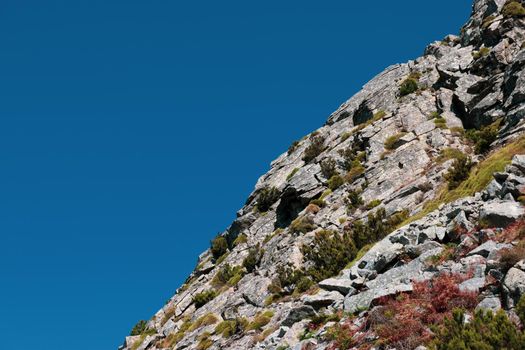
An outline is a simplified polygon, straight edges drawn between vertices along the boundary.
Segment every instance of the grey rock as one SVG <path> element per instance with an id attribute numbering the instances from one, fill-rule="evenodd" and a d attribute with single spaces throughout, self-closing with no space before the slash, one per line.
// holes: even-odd
<path id="1" fill-rule="evenodd" d="M 505 245 L 500 244 L 493 241 L 487 241 L 478 247 L 468 253 L 467 256 L 476 255 L 480 255 L 486 258 L 488 257 L 490 253 L 496 250 L 502 249 Z"/>
<path id="2" fill-rule="evenodd" d="M 345 295 L 351 294 L 356 292 L 354 288 L 352 287 L 352 283 L 349 279 L 345 279 L 341 278 L 340 279 L 334 278 L 329 278 L 318 283 L 319 287 L 329 291 L 336 291 L 341 293 Z"/>
<path id="3" fill-rule="evenodd" d="M 331 305 L 336 302 L 340 301 L 344 298 L 342 294 L 336 291 L 322 291 L 314 295 L 306 295 L 300 299 L 307 305 L 309 305 L 317 309 Z"/>
<path id="4" fill-rule="evenodd" d="M 469 291 L 478 292 L 485 287 L 485 278 L 483 277 L 477 277 L 465 281 L 460 284 L 459 286 L 460 290 L 465 291 Z"/>
<path id="5" fill-rule="evenodd" d="M 351 313 L 355 313 L 355 312 L 369 309 L 373 301 L 385 296 L 397 294 L 401 292 L 408 292 L 412 291 L 412 284 L 400 284 L 398 285 L 393 285 L 391 286 L 387 285 L 382 288 L 376 288 L 362 292 L 358 294 L 345 298 L 344 304 L 344 308 L 345 312 Z"/>
<path id="6" fill-rule="evenodd" d="M 316 313 L 315 309 L 311 306 L 306 305 L 303 305 L 292 308 L 287 315 L 284 319 L 281 324 L 284 326 L 289 327 L 293 326 L 296 323 L 304 319 L 312 316 L 316 314 Z"/>
<path id="7" fill-rule="evenodd" d="M 476 306 L 476 310 L 489 310 L 493 312 L 495 312 L 501 309 L 501 307 L 502 307 L 500 298 L 496 296 L 489 296 L 485 298 Z"/>
<path id="8" fill-rule="evenodd" d="M 480 219 L 486 221 L 489 225 L 497 227 L 504 227 L 515 221 L 525 213 L 525 211 L 519 203 L 511 201 L 503 201 L 497 202 L 485 203 L 482 208 L 480 214 Z"/>
<path id="9" fill-rule="evenodd" d="M 517 303 L 522 295 L 525 294 L 525 272 L 519 269 L 515 268 L 511 268 L 507 273 L 503 282 L 507 296 L 510 302 Z"/>

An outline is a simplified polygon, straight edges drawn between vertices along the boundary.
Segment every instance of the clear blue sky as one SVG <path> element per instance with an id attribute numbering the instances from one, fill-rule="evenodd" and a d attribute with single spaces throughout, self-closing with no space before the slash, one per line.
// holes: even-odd
<path id="1" fill-rule="evenodd" d="M 229 225 L 259 177 L 268 169 L 270 161 L 286 150 L 290 143 L 323 124 L 330 113 L 384 67 L 419 56 L 427 43 L 457 32 L 470 13 L 471 0 L 411 1 L 254 1 L 68 0 L 58 1 L 2 0 L 0 4 L 0 331 L 2 349 L 103 350 L 117 348 L 137 320 L 149 318 L 164 304 L 193 268 L 198 254 L 207 248 L 210 239 Z"/>

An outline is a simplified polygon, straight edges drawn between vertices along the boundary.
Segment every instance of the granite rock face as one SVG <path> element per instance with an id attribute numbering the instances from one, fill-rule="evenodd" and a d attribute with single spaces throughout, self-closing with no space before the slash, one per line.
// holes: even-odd
<path id="1" fill-rule="evenodd" d="M 447 154 L 461 152 L 482 166 L 499 149 L 520 140 L 525 129 L 525 19 L 502 16 L 503 0 L 475 0 L 471 17 L 458 36 L 450 35 L 429 45 L 422 56 L 412 61 L 388 67 L 330 115 L 322 127 L 297 142 L 270 164 L 270 170 L 261 177 L 234 221 L 221 235 L 227 242 L 227 253 L 218 258 L 210 249 L 199 256 L 197 266 L 182 287 L 147 323 L 148 332 L 126 338 L 120 350 L 202 349 L 207 344 L 212 349 L 326 349 L 331 345 L 323 335 L 334 322 L 329 322 L 318 330 L 312 339 L 300 340 L 311 318 L 319 314 L 356 313 L 355 326 L 364 321 L 361 316 L 375 307 L 378 300 L 386 296 L 412 292 L 414 282 L 429 280 L 442 273 L 464 274 L 470 276 L 461 283 L 460 288 L 480 294 L 478 308 L 510 311 L 525 292 L 525 262 L 504 269 L 500 262 L 501 252 L 512 248 L 516 242 L 503 242 L 498 238 L 505 228 L 520 221 L 525 212 L 521 202 L 525 197 L 525 155 L 516 154 L 504 169 L 499 167 L 486 187 L 455 200 L 442 200 L 447 184 L 445 176 L 456 164 Z M 306 257 L 304 247 L 312 246 L 320 232 L 327 231 L 340 235 L 354 229 L 358 222 L 371 226 L 373 215 L 384 213 L 383 221 L 398 218 L 385 237 L 377 237 L 338 273 L 320 278 L 287 275 L 285 271 L 312 271 L 313 262 Z M 465 137 L 464 129 L 479 130 L 491 125 L 497 125 L 496 135 L 488 141 L 487 154 L 476 154 L 475 144 Z M 456 260 L 445 258 L 451 242 L 463 254 Z M 408 80 L 416 83 L 416 90 L 406 94 L 401 88 Z M 284 285 L 277 276 L 286 276 L 292 282 Z M 203 302 L 204 295 L 211 291 L 216 292 Z M 406 226 L 400 223 L 412 217 Z"/>

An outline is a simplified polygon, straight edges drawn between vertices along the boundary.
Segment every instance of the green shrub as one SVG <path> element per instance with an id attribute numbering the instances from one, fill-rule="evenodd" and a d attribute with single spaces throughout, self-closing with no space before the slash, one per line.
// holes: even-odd
<path id="1" fill-rule="evenodd" d="M 249 273 L 253 272 L 259 264 L 262 254 L 261 249 L 260 251 L 259 245 L 257 245 L 249 250 L 248 255 L 243 261 L 242 265 L 247 271 Z"/>
<path id="2" fill-rule="evenodd" d="M 349 191 L 348 195 L 345 200 L 348 210 L 352 210 L 358 208 L 359 206 L 364 204 L 362 197 L 361 197 L 359 192 L 352 190 L 350 191 Z"/>
<path id="3" fill-rule="evenodd" d="M 213 299 L 217 296 L 217 292 L 214 290 L 208 290 L 197 294 L 193 297 L 192 301 L 195 305 L 196 308 L 199 308 L 203 306 Z"/>
<path id="4" fill-rule="evenodd" d="M 486 17 L 485 17 L 482 22 L 482 28 L 485 29 L 486 29 L 492 24 L 496 17 L 494 15 L 490 15 Z"/>
<path id="5" fill-rule="evenodd" d="M 340 234 L 336 232 L 328 230 L 321 230 L 316 233 L 312 244 L 302 246 L 301 250 L 305 258 L 310 264 L 307 273 L 313 280 L 317 282 L 335 275 L 339 273 L 344 266 L 355 257 L 357 250 L 351 236 L 347 233 Z"/>
<path id="6" fill-rule="evenodd" d="M 402 82 L 400 87 L 399 90 L 401 96 L 405 96 L 417 91 L 419 88 L 417 80 L 409 77 Z"/>
<path id="7" fill-rule="evenodd" d="M 495 123 L 484 127 L 479 130 L 471 129 L 466 132 L 466 137 L 474 143 L 474 149 L 477 154 L 482 154 L 487 152 L 490 150 L 490 146 L 497 138 L 499 130 L 499 121 Z"/>
<path id="8" fill-rule="evenodd" d="M 226 320 L 218 324 L 215 329 L 215 333 L 220 335 L 224 338 L 229 338 L 235 334 L 242 334 L 245 330 L 248 324 L 247 320 L 243 318 L 239 318 L 232 320 Z"/>
<path id="9" fill-rule="evenodd" d="M 324 151 L 325 147 L 324 143 L 325 141 L 324 137 L 315 135 L 317 136 L 310 137 L 310 142 L 309 146 L 305 149 L 302 160 L 307 163 L 311 162 L 313 160 L 320 154 Z"/>
<path id="10" fill-rule="evenodd" d="M 473 58 L 475 59 L 479 59 L 479 58 L 487 56 L 490 52 L 490 49 L 486 47 L 481 47 L 479 51 L 474 51 L 472 54 Z"/>
<path id="11" fill-rule="evenodd" d="M 257 202 L 257 207 L 259 211 L 264 212 L 268 211 L 273 204 L 278 200 L 280 195 L 280 191 L 277 188 L 273 187 L 265 187 L 260 190 L 260 191 Z"/>
<path id="12" fill-rule="evenodd" d="M 323 199 L 319 198 L 317 199 L 312 200 L 311 199 L 310 204 L 313 204 L 319 207 L 320 208 L 322 208 L 326 206 L 326 202 Z"/>
<path id="13" fill-rule="evenodd" d="M 293 233 L 306 233 L 312 231 L 316 229 L 316 226 L 311 217 L 307 216 L 301 216 L 292 221 L 290 225 L 290 231 Z"/>
<path id="14" fill-rule="evenodd" d="M 454 159 L 463 157 L 464 155 L 459 149 L 451 148 L 445 148 L 440 151 L 440 156 L 435 160 L 439 163 L 443 163 L 448 160 L 450 159 Z"/>
<path id="15" fill-rule="evenodd" d="M 367 222 L 365 223 L 360 220 L 354 222 L 350 230 L 350 234 L 357 248 L 360 249 L 368 244 L 377 242 L 395 229 L 399 222 L 408 215 L 408 211 L 398 212 L 387 219 L 385 208 L 380 208 L 374 213 L 370 213 L 367 218 Z"/>
<path id="16" fill-rule="evenodd" d="M 226 253 L 227 253 L 228 249 L 228 244 L 226 238 L 222 236 L 218 236 L 212 240 L 211 243 L 211 252 L 214 258 L 218 259 Z"/>
<path id="17" fill-rule="evenodd" d="M 295 269 L 288 265 L 284 266 L 281 265 L 277 267 L 276 276 L 268 287 L 268 291 L 274 294 L 268 301 L 272 302 L 277 299 L 283 295 L 287 295 L 293 292 L 300 293 L 298 286 L 301 282 L 301 289 L 304 285 L 304 281 L 302 281 L 306 275 L 302 270 Z"/>
<path id="18" fill-rule="evenodd" d="M 330 157 L 325 159 L 320 163 L 321 171 L 322 175 L 327 179 L 329 179 L 335 175 L 337 175 L 336 162 L 333 158 Z"/>
<path id="19" fill-rule="evenodd" d="M 212 281 L 212 285 L 217 288 L 222 287 L 226 285 L 233 286 L 241 279 L 243 275 L 241 266 L 237 266 L 233 267 L 228 264 L 226 264 L 220 268 L 214 277 Z"/>
<path id="20" fill-rule="evenodd" d="M 502 11 L 503 16 L 508 18 L 511 17 L 521 17 L 525 16 L 525 9 L 521 3 L 519 1 L 515 0 L 510 0 L 512 1 L 507 2 L 503 8 Z"/>
<path id="21" fill-rule="evenodd" d="M 345 176 L 345 181 L 349 183 L 352 183 L 358 178 L 365 173 L 365 169 L 360 163 L 356 166 L 353 166 L 351 170 L 349 170 L 347 174 Z"/>
<path id="22" fill-rule="evenodd" d="M 147 324 L 148 323 L 144 320 L 141 320 L 137 322 L 137 323 L 132 329 L 130 333 L 131 336 L 141 335 L 148 331 Z"/>
<path id="23" fill-rule="evenodd" d="M 345 132 L 343 133 L 342 133 L 340 137 L 341 137 L 341 142 L 343 142 L 347 140 L 347 139 L 351 137 L 352 133 L 350 132 Z"/>
<path id="24" fill-rule="evenodd" d="M 247 325 L 246 329 L 249 330 L 255 330 L 259 331 L 270 322 L 274 314 L 272 311 L 268 310 L 269 311 L 262 312 L 257 314 L 251 322 Z"/>
<path id="25" fill-rule="evenodd" d="M 238 245 L 247 243 L 247 239 L 248 241 L 246 234 L 241 234 L 234 240 L 233 245 L 234 247 Z"/>
<path id="26" fill-rule="evenodd" d="M 197 345 L 196 350 L 205 350 L 212 346 L 213 345 L 213 341 L 210 339 L 211 335 L 209 332 L 205 332 L 196 339 L 200 341 L 199 342 Z"/>
<path id="27" fill-rule="evenodd" d="M 344 184 L 345 180 L 339 175 L 333 175 L 328 181 L 328 187 L 333 191 L 334 191 Z"/>
<path id="28" fill-rule="evenodd" d="M 378 206 L 382 203 L 382 201 L 378 199 L 374 199 L 376 200 L 373 200 L 366 205 L 366 207 L 369 211 L 370 210 Z"/>
<path id="29" fill-rule="evenodd" d="M 218 322 L 218 318 L 212 313 L 208 313 L 198 318 L 187 330 L 192 331 L 200 328 L 206 326 L 214 324 Z"/>
<path id="30" fill-rule="evenodd" d="M 299 170 L 299 168 L 294 168 L 287 177 L 287 181 L 289 181 Z"/>
<path id="31" fill-rule="evenodd" d="M 525 336 L 508 318 L 504 311 L 500 309 L 495 315 L 491 311 L 485 312 L 482 310 L 476 312 L 474 316 L 469 322 L 465 322 L 465 313 L 461 310 L 455 309 L 451 319 L 446 319 L 443 327 L 440 327 L 436 335 L 436 350 L 486 350 L 499 349 L 514 350 L 523 349 L 525 342 Z"/>
<path id="32" fill-rule="evenodd" d="M 445 119 L 442 117 L 440 116 L 434 119 L 434 123 L 437 128 L 443 129 L 447 129 L 447 123 Z"/>
<path id="33" fill-rule="evenodd" d="M 305 276 L 304 276 L 300 278 L 296 285 L 295 292 L 299 293 L 303 293 L 309 290 L 314 284 L 314 283 L 309 277 Z"/>
<path id="34" fill-rule="evenodd" d="M 299 147 L 300 142 L 298 141 L 294 141 L 290 146 L 287 152 L 289 156 L 290 155 Z"/>
<path id="35" fill-rule="evenodd" d="M 462 155 L 455 158 L 454 162 L 449 170 L 444 176 L 445 180 L 447 180 L 448 184 L 448 189 L 451 190 L 457 188 L 462 182 L 468 178 L 471 169 L 473 165 L 470 158 L 465 155 Z"/>
<path id="36" fill-rule="evenodd" d="M 398 143 L 398 142 L 402 137 L 406 135 L 406 133 L 398 133 L 398 134 L 390 136 L 385 140 L 384 145 L 385 149 L 389 150 L 393 150 L 399 146 Z"/>

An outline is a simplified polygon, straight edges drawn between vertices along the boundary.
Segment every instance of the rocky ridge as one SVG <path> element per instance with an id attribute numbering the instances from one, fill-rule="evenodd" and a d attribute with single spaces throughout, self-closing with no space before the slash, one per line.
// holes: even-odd
<path id="1" fill-rule="evenodd" d="M 121 350 L 201 349 L 336 349 L 335 340 L 326 335 L 337 323 L 355 325 L 355 347 L 375 343 L 381 336 L 372 330 L 360 328 L 389 296 L 410 294 L 418 284 L 446 275 L 457 276 L 459 289 L 477 294 L 476 308 L 503 309 L 515 320 L 514 308 L 525 291 L 525 263 L 521 261 L 504 268 L 500 253 L 518 246 L 518 239 L 505 234 L 520 225 L 524 209 L 520 202 L 525 192 L 525 155 L 525 143 L 523 138 L 525 106 L 525 18 L 518 13 L 509 13 L 506 0 L 476 0 L 471 17 L 458 36 L 451 35 L 426 47 L 422 57 L 404 64 L 391 66 L 373 79 L 329 117 L 325 125 L 293 145 L 272 163 L 270 171 L 261 177 L 234 222 L 214 242 L 214 246 L 199 256 L 198 265 L 186 282 L 162 309 L 127 338 Z M 451 187 L 451 169 L 459 168 L 463 158 L 468 172 L 471 160 L 475 167 Z M 321 316 L 326 320 L 316 328 L 310 325 Z M 414 343 L 403 348 L 413 348 L 424 344 Z M 383 348 L 395 348 L 392 344 L 382 344 Z"/>

